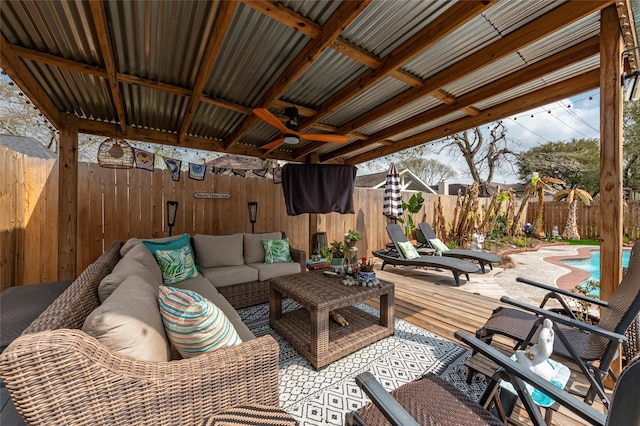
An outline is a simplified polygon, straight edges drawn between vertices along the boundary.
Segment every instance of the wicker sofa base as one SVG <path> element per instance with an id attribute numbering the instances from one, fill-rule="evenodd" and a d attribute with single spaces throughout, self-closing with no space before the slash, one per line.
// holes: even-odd
<path id="1" fill-rule="evenodd" d="M 235 308 L 240 308 L 268 302 L 269 298 L 269 281 L 252 281 L 250 282 L 226 286 L 216 288 L 219 293 L 224 296 L 227 301 Z"/>
<path id="2" fill-rule="evenodd" d="M 99 305 L 97 288 L 101 280 L 112 271 L 120 257 L 121 242 L 116 242 L 92 264 L 16 339 L 0 355 L 0 375 L 20 415 L 31 425 L 114 425 L 118 424 L 149 425 L 201 424 L 203 420 L 231 407 L 257 404 L 276 407 L 279 403 L 278 368 L 279 346 L 272 336 L 261 336 L 230 348 L 206 353 L 196 357 L 168 362 L 141 361 L 114 352 L 81 330 L 86 317 Z"/>

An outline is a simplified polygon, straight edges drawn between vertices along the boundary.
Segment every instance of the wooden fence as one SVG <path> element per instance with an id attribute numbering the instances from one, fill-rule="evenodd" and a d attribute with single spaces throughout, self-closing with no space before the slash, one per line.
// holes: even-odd
<path id="1" fill-rule="evenodd" d="M 315 231 L 325 231 L 329 241 L 342 239 L 347 229 L 358 229 L 364 239 L 356 244 L 361 255 L 370 255 L 370 251 L 382 248 L 388 240 L 385 228 L 388 221 L 382 214 L 384 190 L 357 188 L 354 194 L 355 214 L 330 214 L 287 216 L 282 188 L 268 179 L 207 174 L 204 181 L 191 180 L 184 174 L 179 182 L 172 181 L 167 170 L 148 171 L 136 169 L 120 170 L 101 168 L 97 164 L 81 163 L 79 167 L 79 183 L 77 265 L 78 274 L 93 261 L 116 239 L 167 237 L 166 200 L 178 201 L 178 212 L 173 233 L 229 234 L 239 232 L 251 232 L 247 206 L 248 201 L 258 201 L 256 232 L 284 230 L 293 246 L 306 250 L 309 255 Z M 0 202 L 5 207 L 0 222 L 0 287 L 53 281 L 57 280 L 57 163 L 26 157 L 0 146 Z M 423 211 L 415 216 L 415 220 L 433 222 L 438 198 L 441 196 L 445 218 L 452 218 L 457 197 L 423 194 L 425 199 Z M 204 192 L 229 194 L 230 198 L 194 198 L 194 192 Z M 403 199 L 408 200 L 412 192 L 403 193 Z"/>
<path id="2" fill-rule="evenodd" d="M 590 207 L 578 202 L 577 213 L 577 218 L 578 232 L 581 238 L 587 238 L 598 239 L 600 234 L 600 214 L 599 203 L 595 202 Z M 559 233 L 562 234 L 568 217 L 568 204 L 565 202 L 545 202 L 544 207 L 544 218 L 545 232 L 551 233 L 554 226 L 558 226 Z M 640 200 L 626 201 L 623 212 L 623 234 L 632 240 L 640 239 Z M 527 220 L 532 223 L 538 204 L 537 202 L 530 202 L 527 211 Z"/>

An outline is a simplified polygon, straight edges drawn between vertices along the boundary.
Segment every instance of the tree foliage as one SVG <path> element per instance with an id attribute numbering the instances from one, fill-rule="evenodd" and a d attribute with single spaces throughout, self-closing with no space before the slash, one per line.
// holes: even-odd
<path id="1" fill-rule="evenodd" d="M 640 101 L 627 101 L 624 106 L 624 134 L 623 157 L 623 184 L 626 188 L 630 188 L 637 192 L 640 190 Z"/>
<path id="2" fill-rule="evenodd" d="M 530 149 L 518 155 L 517 160 L 517 165 L 519 172 L 519 177 L 524 181 L 528 181 L 535 171 L 541 176 L 550 176 L 564 181 L 568 188 L 580 187 L 593 194 L 598 193 L 600 169 L 599 159 L 600 151 L 598 139 L 574 139 L 569 142 L 550 142 Z"/>

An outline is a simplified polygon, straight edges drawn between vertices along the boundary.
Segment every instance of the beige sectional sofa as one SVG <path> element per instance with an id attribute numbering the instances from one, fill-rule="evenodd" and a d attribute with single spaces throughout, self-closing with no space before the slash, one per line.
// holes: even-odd
<path id="1" fill-rule="evenodd" d="M 292 253 L 300 262 L 266 265 L 259 249 L 263 239 L 280 238 L 281 233 L 220 236 L 195 235 L 192 240 L 197 265 L 202 261 L 201 273 L 171 286 L 191 290 L 210 300 L 224 312 L 242 340 L 240 344 L 182 360 L 167 339 L 156 299 L 163 276 L 151 252 L 137 239 L 115 243 L 77 278 L 72 285 L 0 355 L 0 375 L 10 392 L 15 406 L 29 424 L 137 424 L 197 424 L 209 416 L 232 406 L 256 404 L 278 406 L 278 345 L 271 336 L 255 337 L 242 321 L 223 291 L 233 295 L 248 287 L 254 293 L 247 297 L 234 296 L 239 306 L 267 301 L 269 277 L 298 272 L 306 260 L 303 252 Z"/>

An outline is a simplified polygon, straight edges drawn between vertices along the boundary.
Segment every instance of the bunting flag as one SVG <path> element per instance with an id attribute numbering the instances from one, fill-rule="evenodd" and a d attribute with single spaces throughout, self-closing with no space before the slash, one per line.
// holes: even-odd
<path id="1" fill-rule="evenodd" d="M 181 166 L 182 162 L 183 161 L 165 157 L 164 158 L 165 163 L 171 174 L 171 179 L 176 182 L 180 180 L 181 170 Z"/>
<path id="2" fill-rule="evenodd" d="M 206 167 L 205 165 L 201 164 L 197 164 L 189 163 L 189 170 L 188 177 L 191 179 L 199 181 L 203 181 L 205 177 Z"/>
<path id="3" fill-rule="evenodd" d="M 246 171 L 244 170 L 232 169 L 232 172 L 234 176 L 237 176 L 246 177 L 245 174 Z"/>
<path id="4" fill-rule="evenodd" d="M 135 164 L 136 168 L 147 170 L 153 172 L 154 170 L 154 165 L 155 155 L 149 152 L 135 148 L 133 147 Z"/>
<path id="5" fill-rule="evenodd" d="M 273 180 L 274 184 L 281 184 L 282 182 L 282 168 L 280 167 L 275 167 L 273 171 Z"/>

